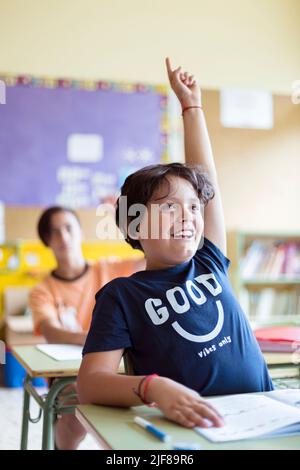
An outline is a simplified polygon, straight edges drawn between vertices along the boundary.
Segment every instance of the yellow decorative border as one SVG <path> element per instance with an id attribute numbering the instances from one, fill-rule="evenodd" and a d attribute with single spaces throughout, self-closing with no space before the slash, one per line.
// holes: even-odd
<path id="1" fill-rule="evenodd" d="M 78 80 L 63 78 L 58 79 L 47 77 L 34 77 L 30 75 L 24 75 L 16 76 L 8 74 L 0 74 L 0 79 L 9 87 L 21 85 L 31 87 L 55 89 L 55 88 L 74 89 L 78 89 L 92 91 L 100 90 L 107 91 L 113 91 L 127 93 L 154 93 L 161 96 L 160 105 L 162 111 L 162 115 L 160 123 L 160 130 L 161 140 L 163 148 L 162 153 L 162 161 L 168 161 L 167 148 L 170 125 L 169 127 L 168 110 L 168 86 L 160 84 L 155 85 L 140 83 L 136 83 L 95 80 Z"/>

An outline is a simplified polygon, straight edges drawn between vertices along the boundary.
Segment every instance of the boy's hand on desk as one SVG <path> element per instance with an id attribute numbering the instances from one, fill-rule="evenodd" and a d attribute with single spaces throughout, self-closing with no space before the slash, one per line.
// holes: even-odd
<path id="1" fill-rule="evenodd" d="M 149 387 L 149 397 L 150 401 L 154 401 L 167 418 L 189 428 L 197 426 L 206 428 L 212 426 L 221 427 L 224 423 L 223 419 L 219 412 L 210 404 L 200 397 L 198 393 L 193 390 L 178 383 L 170 379 L 162 377 L 158 377 L 152 381 Z"/>
<path id="2" fill-rule="evenodd" d="M 183 72 L 180 65 L 177 69 L 172 70 L 170 59 L 166 57 L 166 64 L 169 80 L 171 87 L 175 93 L 181 104 L 183 108 L 189 106 L 201 106 L 201 91 L 198 85 L 196 80 L 193 75 L 187 72 Z"/>

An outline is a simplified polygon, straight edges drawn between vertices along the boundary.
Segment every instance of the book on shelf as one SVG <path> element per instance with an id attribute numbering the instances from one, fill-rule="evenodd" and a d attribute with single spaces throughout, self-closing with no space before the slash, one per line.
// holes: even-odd
<path id="1" fill-rule="evenodd" d="M 242 262 L 242 269 L 243 277 L 246 278 L 250 278 L 258 270 L 258 266 L 260 265 L 263 253 L 263 248 L 260 242 L 258 241 L 254 241 L 250 246 L 243 261 Z"/>
<path id="2" fill-rule="evenodd" d="M 250 319 L 262 323 L 272 321 L 288 322 L 297 320 L 300 321 L 300 288 L 286 289 L 279 289 L 268 287 L 269 288 L 251 289 L 247 289 L 243 288 L 240 293 L 241 304 L 243 307 L 245 312 Z"/>
<path id="3" fill-rule="evenodd" d="M 267 352 L 286 353 L 290 353 L 297 352 L 297 355 L 300 347 L 300 345 L 297 346 L 296 343 L 290 343 L 282 341 L 273 342 L 267 341 L 258 341 L 259 345 L 262 352 Z"/>
<path id="4" fill-rule="evenodd" d="M 255 330 L 254 333 L 262 351 L 265 352 L 295 352 L 300 350 L 300 327 L 282 326 L 274 326 L 266 328 L 260 328 Z"/>
<path id="5" fill-rule="evenodd" d="M 250 245 L 241 264 L 241 271 L 243 279 L 260 278 L 269 278 L 274 280 L 283 278 L 290 279 L 300 279 L 300 242 L 282 241 L 267 240 L 269 241 L 254 240 Z"/>
<path id="6" fill-rule="evenodd" d="M 290 389 L 278 390 L 262 394 L 248 393 L 207 399 L 208 402 L 218 409 L 223 416 L 225 424 L 223 427 L 215 427 L 205 428 L 195 427 L 195 431 L 213 442 L 219 442 L 236 441 L 246 439 L 258 439 L 291 435 L 300 434 L 300 390 Z"/>
<path id="7" fill-rule="evenodd" d="M 283 263 L 282 270 L 282 271 L 288 275 L 290 275 L 290 273 L 293 273 L 296 268 L 296 264 L 295 260 L 297 257 L 297 244 L 295 243 L 287 243 L 286 250 L 286 255 Z"/>
<path id="8" fill-rule="evenodd" d="M 271 288 L 267 288 L 262 291 L 257 297 L 257 303 L 256 307 L 255 318 L 256 320 L 261 322 L 269 320 L 271 318 L 273 311 L 273 307 L 275 299 L 276 294 L 275 290 Z"/>

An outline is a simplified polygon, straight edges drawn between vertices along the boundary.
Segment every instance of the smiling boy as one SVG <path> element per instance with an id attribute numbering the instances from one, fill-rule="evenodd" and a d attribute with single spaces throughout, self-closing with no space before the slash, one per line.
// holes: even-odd
<path id="1" fill-rule="evenodd" d="M 187 165 L 176 163 L 146 167 L 129 176 L 122 187 L 121 196 L 126 197 L 129 209 L 138 205 L 144 209 L 138 223 L 133 226 L 134 216 L 120 217 L 120 199 L 117 205 L 117 221 L 128 243 L 144 252 L 147 270 L 138 272 L 128 278 L 115 279 L 98 292 L 91 326 L 83 352 L 84 356 L 78 379 L 79 394 L 82 402 L 106 405 L 133 406 L 143 403 L 154 404 L 170 419 L 186 427 L 203 426 L 223 426 L 223 419 L 219 412 L 200 396 L 229 394 L 273 390 L 265 362 L 246 318 L 232 290 L 228 275 L 229 260 L 226 256 L 226 235 L 219 184 L 201 102 L 201 92 L 193 76 L 182 72 L 180 67 L 173 71 L 167 59 L 167 69 L 170 83 L 181 104 L 184 123 L 185 151 Z M 117 376 L 118 366 L 124 351 L 131 360 L 135 376 Z"/>

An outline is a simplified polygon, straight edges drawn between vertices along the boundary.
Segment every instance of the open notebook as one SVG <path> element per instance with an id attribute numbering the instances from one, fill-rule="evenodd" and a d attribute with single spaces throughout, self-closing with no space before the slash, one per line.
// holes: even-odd
<path id="1" fill-rule="evenodd" d="M 269 392 L 263 395 L 251 394 L 246 394 L 207 399 L 207 401 L 214 405 L 223 416 L 226 424 L 220 428 L 205 428 L 195 427 L 195 431 L 213 442 L 222 442 L 249 439 L 268 438 L 296 434 L 300 434 L 300 394 L 300 390 L 290 389 Z"/>
<path id="2" fill-rule="evenodd" d="M 75 360 L 82 360 L 82 351 L 83 347 L 78 345 L 64 344 L 40 344 L 35 346 L 36 348 L 53 359 L 58 361 Z"/>

